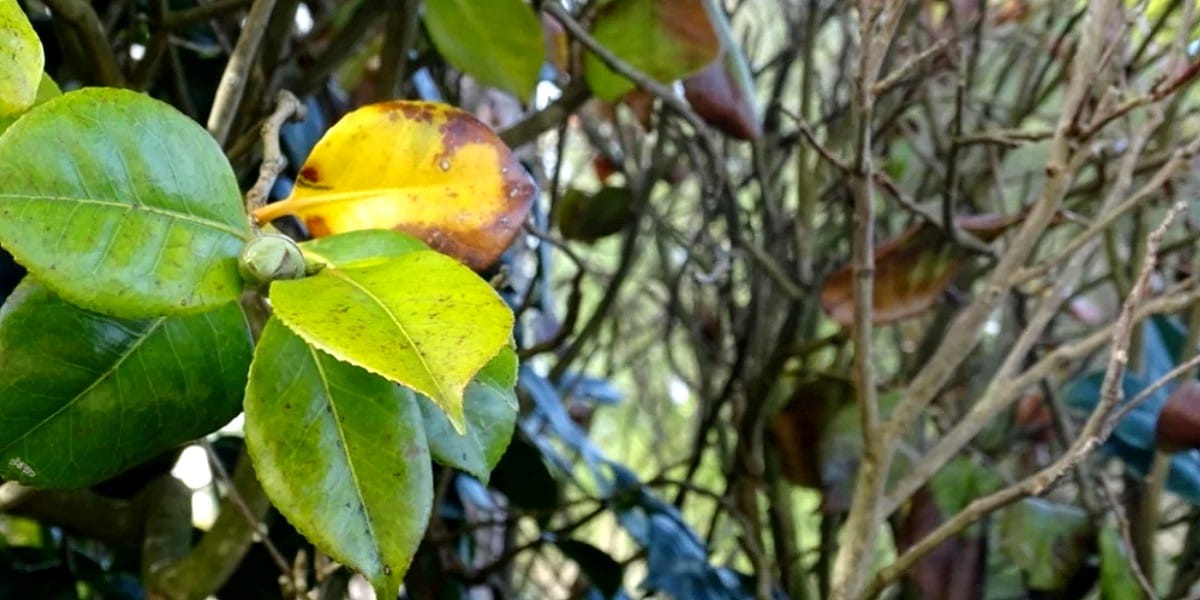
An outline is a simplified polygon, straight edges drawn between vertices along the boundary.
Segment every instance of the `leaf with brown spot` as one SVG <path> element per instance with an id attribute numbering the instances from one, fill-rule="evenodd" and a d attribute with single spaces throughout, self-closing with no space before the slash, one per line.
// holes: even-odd
<path id="1" fill-rule="evenodd" d="M 1168 398 L 1158 417 L 1155 432 L 1157 445 L 1165 451 L 1174 452 L 1189 449 L 1200 449 L 1200 382 L 1188 379 L 1177 386 Z"/>
<path id="2" fill-rule="evenodd" d="M 717 58 L 721 44 L 702 0 L 614 0 L 601 8 L 592 24 L 592 36 L 605 47 L 632 66 L 661 82 L 668 83 L 697 72 Z M 635 87 L 628 79 L 612 71 L 594 54 L 589 53 L 585 59 L 585 79 L 597 97 L 609 101 L 619 98 Z"/>
<path id="3" fill-rule="evenodd" d="M 345 116 L 322 137 L 300 170 L 295 188 L 288 198 L 255 211 L 254 217 L 262 223 L 289 214 L 303 220 L 314 237 L 367 229 L 393 229 L 418 237 L 435 249 L 456 258 L 477 270 L 492 265 L 517 236 L 536 194 L 536 184 L 493 131 L 470 114 L 448 105 L 428 102 L 396 101 L 367 105 Z"/>
<path id="4" fill-rule="evenodd" d="M 951 284 L 967 254 L 963 248 L 949 240 L 936 226 L 921 222 L 909 228 L 896 238 L 878 246 L 875 253 L 875 273 L 873 303 L 873 324 L 885 324 L 917 315 L 932 307 Z M 853 270 L 851 265 L 845 265 L 827 278 L 821 293 L 822 306 L 830 317 L 843 326 L 850 326 L 853 320 L 852 290 L 853 286 Z M 955 222 L 959 228 L 984 241 L 995 239 L 1021 217 L 1013 215 L 982 214 L 958 218 Z"/>

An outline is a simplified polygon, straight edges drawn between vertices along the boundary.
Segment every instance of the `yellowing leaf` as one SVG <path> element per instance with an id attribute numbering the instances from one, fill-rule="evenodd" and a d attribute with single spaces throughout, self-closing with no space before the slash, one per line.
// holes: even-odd
<path id="1" fill-rule="evenodd" d="M 44 67 L 44 54 L 40 41 L 16 0 L 0 0 L 0 117 L 6 117 L 22 112 L 34 103 Z"/>
<path id="2" fill-rule="evenodd" d="M 351 261 L 344 267 L 335 266 L 338 260 L 315 256 L 310 249 L 305 251 L 327 266 L 316 275 L 298 280 L 281 280 L 271 283 L 270 298 L 276 317 L 311 345 L 339 359 L 423 393 L 440 406 L 460 433 L 465 429 L 463 398 L 465 388 L 475 375 L 509 343 L 514 315 L 500 297 L 485 281 L 452 259 L 426 249 L 407 252 L 383 261 Z"/>
<path id="3" fill-rule="evenodd" d="M 345 116 L 324 135 L 302 167 L 295 187 L 289 199 L 258 209 L 253 215 L 262 223 L 288 214 L 302 219 L 314 237 L 366 229 L 395 229 L 422 239 L 433 248 L 461 260 L 473 268 L 482 269 L 494 263 L 516 236 L 535 196 L 536 185 L 510 151 L 488 127 L 468 113 L 447 105 L 425 102 L 397 101 L 368 105 Z"/>

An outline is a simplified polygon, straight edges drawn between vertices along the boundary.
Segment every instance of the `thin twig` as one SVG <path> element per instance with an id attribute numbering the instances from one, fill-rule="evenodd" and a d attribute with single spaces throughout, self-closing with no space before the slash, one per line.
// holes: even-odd
<path id="1" fill-rule="evenodd" d="M 1147 600 L 1158 600 L 1157 594 L 1137 560 L 1130 523 L 1120 502 L 1104 480 L 1098 479 L 1097 486 L 1111 509 L 1118 526 L 1124 551 L 1129 559 L 1127 563 L 1144 595 Z"/>
<path id="2" fill-rule="evenodd" d="M 255 211 L 265 205 L 270 191 L 279 175 L 287 167 L 287 160 L 282 151 L 279 138 L 281 126 L 289 120 L 302 121 L 306 116 L 306 107 L 289 91 L 281 90 L 278 95 L 275 109 L 260 128 L 263 146 L 263 156 L 257 181 L 245 194 L 245 205 L 247 213 L 252 215 Z"/>
<path id="3" fill-rule="evenodd" d="M 198 445 L 205 450 L 210 467 L 215 475 L 226 487 L 226 493 L 231 502 L 258 538 L 284 576 L 290 575 L 291 569 L 286 559 L 269 538 L 269 530 L 254 513 L 243 498 L 234 484 L 232 479 L 212 445 L 206 440 L 201 440 Z"/>
<path id="4" fill-rule="evenodd" d="M 220 145 L 224 146 L 228 138 L 244 94 L 250 70 L 256 58 L 276 0 L 255 0 L 242 27 L 242 32 L 228 61 L 215 94 L 212 108 L 207 123 L 207 129 Z"/>
<path id="5" fill-rule="evenodd" d="M 1015 485 L 975 500 L 903 553 L 890 565 L 879 572 L 862 598 L 874 598 L 924 556 L 944 541 L 957 534 L 984 516 L 1025 497 L 1041 495 L 1060 480 L 1062 476 L 1106 441 L 1108 432 L 1105 428 L 1111 412 L 1120 402 L 1122 394 L 1121 381 L 1129 359 L 1128 348 L 1133 327 L 1138 320 L 1139 307 L 1148 292 L 1150 276 L 1155 269 L 1157 250 L 1169 225 L 1186 207 L 1186 203 L 1179 202 L 1171 207 L 1160 226 L 1148 235 L 1146 257 L 1135 283 L 1122 305 L 1120 313 L 1111 330 L 1111 351 L 1100 393 L 1100 400 L 1070 448 L 1055 462 Z"/>

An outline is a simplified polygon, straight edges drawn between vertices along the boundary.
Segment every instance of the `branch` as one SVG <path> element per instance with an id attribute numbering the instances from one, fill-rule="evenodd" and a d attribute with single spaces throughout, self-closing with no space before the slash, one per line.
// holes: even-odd
<path id="1" fill-rule="evenodd" d="M 242 32 L 230 57 L 217 88 L 212 107 L 207 123 L 207 128 L 220 145 L 224 146 L 227 140 L 244 93 L 250 69 L 258 53 L 261 42 L 277 0 L 256 0 L 243 25 Z"/>
<path id="2" fill-rule="evenodd" d="M 83 0 L 44 0 L 55 15 L 62 18 L 75 30 L 91 59 L 96 81 L 103 85 L 113 87 L 124 87 L 125 79 L 108 40 L 108 35 L 102 22 L 90 3 Z"/>
<path id="3" fill-rule="evenodd" d="M 1150 276 L 1154 270 L 1158 248 L 1170 223 L 1186 208 L 1186 203 L 1178 202 L 1169 210 L 1162 224 L 1148 236 L 1146 258 L 1135 284 L 1123 303 L 1118 319 L 1112 327 L 1110 337 L 1111 345 L 1110 356 L 1100 392 L 1100 400 L 1070 448 L 1055 462 L 1019 483 L 973 501 L 964 509 L 952 517 L 904 553 L 876 576 L 863 598 L 874 598 L 911 567 L 914 563 L 947 539 L 957 534 L 984 516 L 1021 499 L 1042 494 L 1055 484 L 1067 471 L 1075 466 L 1106 441 L 1112 430 L 1106 429 L 1110 414 L 1120 402 L 1122 394 L 1121 382 L 1128 363 L 1128 348 L 1133 327 L 1138 319 L 1138 307 L 1148 291 Z"/>
<path id="4" fill-rule="evenodd" d="M 245 203 L 247 214 L 252 214 L 258 209 L 265 205 L 270 191 L 279 175 L 287 167 L 287 160 L 282 151 L 279 140 L 280 130 L 284 123 L 289 120 L 302 121 L 306 116 L 306 107 L 288 90 L 280 90 L 275 110 L 266 120 L 260 129 L 263 146 L 263 156 L 258 179 L 246 194 Z"/>

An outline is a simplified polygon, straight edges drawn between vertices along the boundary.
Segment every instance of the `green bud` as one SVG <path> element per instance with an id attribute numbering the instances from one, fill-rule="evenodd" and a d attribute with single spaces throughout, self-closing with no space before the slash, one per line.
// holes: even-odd
<path id="1" fill-rule="evenodd" d="M 239 256 L 239 272 L 244 281 L 253 286 L 263 287 L 276 280 L 303 278 L 306 274 L 306 262 L 300 248 L 288 237 L 276 234 L 264 234 L 247 243 Z"/>

